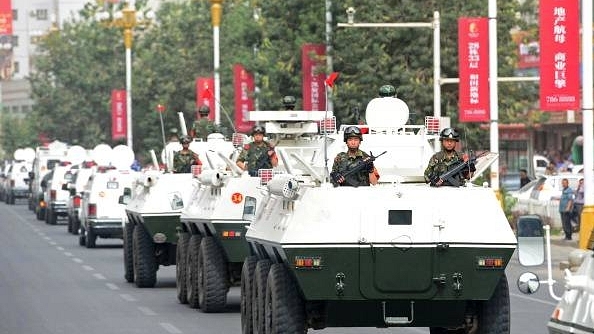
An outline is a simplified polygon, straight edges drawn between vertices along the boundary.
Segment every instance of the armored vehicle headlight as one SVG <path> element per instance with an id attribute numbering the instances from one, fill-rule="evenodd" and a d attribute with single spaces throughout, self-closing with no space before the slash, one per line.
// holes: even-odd
<path id="1" fill-rule="evenodd" d="M 268 182 L 267 186 L 269 191 L 273 194 L 283 197 L 290 200 L 295 199 L 298 193 L 300 187 L 298 181 L 291 175 L 285 174 L 275 175 L 272 180 Z"/>

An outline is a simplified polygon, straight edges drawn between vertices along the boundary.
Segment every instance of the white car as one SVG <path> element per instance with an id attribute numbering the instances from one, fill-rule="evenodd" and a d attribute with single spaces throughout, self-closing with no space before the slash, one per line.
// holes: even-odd
<path id="1" fill-rule="evenodd" d="M 545 223 L 549 224 L 554 228 L 561 228 L 561 221 L 559 211 L 559 200 L 562 191 L 562 187 L 561 183 L 562 179 L 567 178 L 569 182 L 569 186 L 575 191 L 578 185 L 579 179 L 583 178 L 583 175 L 570 173 L 561 173 L 554 175 L 544 175 L 526 185 L 513 195 L 517 200 L 512 209 L 513 216 L 528 215 L 538 215 Z"/>
<path id="2" fill-rule="evenodd" d="M 28 199 L 30 195 L 29 180 L 29 173 L 32 168 L 32 163 L 24 161 L 16 161 L 10 165 L 10 167 L 6 175 L 5 184 L 5 204 L 15 204 L 15 198 L 23 198 Z"/>

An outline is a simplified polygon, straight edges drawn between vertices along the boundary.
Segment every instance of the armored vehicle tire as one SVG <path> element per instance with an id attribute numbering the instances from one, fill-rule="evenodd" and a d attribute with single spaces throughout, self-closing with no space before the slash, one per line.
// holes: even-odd
<path id="1" fill-rule="evenodd" d="M 69 215 L 68 217 L 67 230 L 68 233 L 72 233 L 73 226 L 72 219 Z"/>
<path id="2" fill-rule="evenodd" d="M 265 333 L 307 333 L 307 328 L 305 318 L 305 305 L 298 291 L 295 283 L 284 264 L 273 264 L 269 273 L 266 292 L 265 315 Z"/>
<path id="3" fill-rule="evenodd" d="M 254 277 L 252 281 L 252 317 L 254 333 L 264 333 L 264 324 L 265 302 L 266 289 L 267 279 L 271 265 L 271 261 L 267 259 L 257 261 L 254 273 Z"/>
<path id="4" fill-rule="evenodd" d="M 503 274 L 492 296 L 489 300 L 482 302 L 482 306 L 479 315 L 479 334 L 510 334 L 510 309 L 509 288 L 507 278 L 505 274 Z"/>
<path id="5" fill-rule="evenodd" d="M 190 237 L 189 233 L 185 232 L 178 233 L 178 237 L 176 255 L 176 285 L 177 295 L 178 301 L 182 304 L 188 304 L 187 294 L 186 277 L 187 276 L 186 272 L 187 268 L 186 261 L 188 246 L 188 244 Z"/>
<path id="6" fill-rule="evenodd" d="M 124 268 L 124 276 L 127 282 L 131 283 L 134 282 L 133 261 L 133 235 L 134 225 L 131 223 L 125 223 L 123 231 L 123 246 Z"/>
<path id="7" fill-rule="evenodd" d="M 248 256 L 244 261 L 241 273 L 241 285 L 240 306 L 241 316 L 242 334 L 249 334 L 253 333 L 252 308 L 252 283 L 257 262 L 257 258 L 254 256 Z"/>
<path id="8" fill-rule="evenodd" d="M 38 208 L 36 212 L 36 216 L 37 220 L 41 220 L 40 221 L 44 220 L 45 215 L 45 211 L 43 209 L 39 208 Z"/>
<path id="9" fill-rule="evenodd" d="M 57 215 L 50 209 L 46 209 L 46 223 L 50 224 L 51 225 L 56 225 L 57 223 Z"/>
<path id="10" fill-rule="evenodd" d="M 73 235 L 77 235 L 79 234 L 80 226 L 80 220 L 79 222 L 78 218 L 74 218 L 76 219 L 73 219 L 72 233 Z"/>
<path id="11" fill-rule="evenodd" d="M 186 261 L 186 280 L 187 302 L 191 308 L 199 308 L 199 302 L 198 293 L 199 289 L 198 276 L 198 256 L 199 256 L 201 240 L 202 240 L 201 236 L 197 234 L 193 234 L 189 239 L 187 248 Z"/>
<path id="12" fill-rule="evenodd" d="M 200 252 L 198 258 L 199 306 L 202 311 L 209 313 L 222 311 L 225 307 L 226 303 L 228 288 L 228 275 L 226 262 L 224 258 L 223 253 L 213 237 L 204 237 L 200 246 Z"/>
<path id="13" fill-rule="evenodd" d="M 89 248 L 95 248 L 96 246 L 97 234 L 91 229 L 93 228 L 88 228 L 86 231 L 86 247 Z"/>
<path id="14" fill-rule="evenodd" d="M 81 246 L 85 246 L 86 244 L 86 234 L 84 228 L 81 227 L 79 237 L 79 245 Z"/>
<path id="15" fill-rule="evenodd" d="M 156 273 L 158 266 L 154 253 L 154 245 L 148 233 L 142 225 L 136 225 L 133 232 L 133 262 L 134 282 L 138 288 L 154 287 L 156 283 Z"/>
<path id="16" fill-rule="evenodd" d="M 510 334 L 510 315 L 509 290 L 507 278 L 505 274 L 503 274 L 495 290 L 491 299 L 482 302 L 477 310 L 478 314 L 478 334 Z M 446 328 L 430 328 L 430 334 L 463 334 L 469 332 L 462 329 L 455 329 L 449 330 Z"/>

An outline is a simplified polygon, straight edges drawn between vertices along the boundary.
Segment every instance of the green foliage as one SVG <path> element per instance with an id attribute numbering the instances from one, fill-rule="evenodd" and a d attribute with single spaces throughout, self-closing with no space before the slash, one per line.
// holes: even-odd
<path id="1" fill-rule="evenodd" d="M 333 91 L 334 111 L 341 123 L 356 123 L 355 107 L 363 110 L 370 99 L 376 97 L 379 86 L 389 83 L 396 87 L 398 95 L 409 104 L 415 122 L 421 122 L 426 115 L 433 115 L 433 36 L 431 29 L 371 29 L 337 28 L 336 22 L 346 22 L 346 7 L 356 6 L 356 22 L 432 22 L 434 11 L 439 11 L 441 18 L 441 68 L 443 78 L 458 77 L 457 40 L 457 19 L 462 16 L 488 16 L 485 1 L 385 0 L 368 7 L 364 2 L 351 0 L 346 2 L 332 1 L 332 50 L 333 70 L 341 73 Z M 99 8 L 89 3 L 82 12 L 82 21 L 65 23 L 61 30 L 47 35 L 39 45 L 40 55 L 35 60 L 36 71 L 30 78 L 36 105 L 29 123 L 35 138 L 42 133 L 50 138 L 92 147 L 102 142 L 111 143 L 110 93 L 112 89 L 125 89 L 125 54 L 121 28 L 109 27 L 93 19 Z M 198 76 L 213 76 L 213 33 L 209 1 L 187 1 L 163 2 L 157 14 L 157 22 L 143 29 L 137 27 L 134 31 L 132 82 L 134 150 L 147 157 L 150 149 L 160 150 L 162 146 L 159 116 L 155 108 L 158 103 L 167 106 L 163 116 L 166 128 L 179 126 L 177 113 L 182 111 L 188 125 L 195 120 L 195 81 Z M 298 96 L 297 109 L 301 107 L 302 86 L 301 69 L 301 45 L 305 43 L 326 43 L 325 1 L 255 1 L 225 0 L 220 31 L 220 63 L 222 128 L 232 129 L 234 94 L 232 70 L 234 64 L 241 63 L 255 75 L 259 109 L 280 109 L 282 95 Z M 528 0 L 522 5 L 512 1 L 498 3 L 498 58 L 500 76 L 511 76 L 516 62 L 515 47 L 509 32 L 516 28 L 535 32 L 534 25 L 517 19 L 516 11 L 524 17 L 533 14 Z M 543 115 L 536 113 L 528 114 L 536 97 L 537 87 L 529 83 L 500 84 L 499 99 L 501 122 L 523 122 L 531 125 L 542 121 Z M 455 84 L 442 85 L 441 115 L 450 116 L 454 126 L 459 126 L 457 111 L 458 88 Z M 488 141 L 488 133 L 474 124 L 463 124 L 467 145 L 477 150 L 483 148 Z M 146 11 L 146 1 L 136 1 L 137 10 Z M 4 148 L 11 144 L 3 138 Z"/>

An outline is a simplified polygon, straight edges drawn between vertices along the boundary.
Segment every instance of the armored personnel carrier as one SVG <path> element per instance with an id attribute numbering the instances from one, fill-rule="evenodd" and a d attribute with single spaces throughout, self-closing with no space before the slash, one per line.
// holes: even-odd
<path id="1" fill-rule="evenodd" d="M 259 170 L 258 176 L 250 176 L 248 172 L 244 172 L 235 165 L 235 159 L 227 159 L 227 155 L 217 151 L 218 158 L 225 162 L 225 169 L 213 169 L 204 171 L 197 177 L 191 199 L 181 212 L 176 274 L 178 300 L 204 312 L 219 312 L 225 308 L 227 293 L 230 287 L 240 283 L 243 261 L 250 253 L 245 237 L 246 228 L 252 220 L 263 195 L 262 184 L 266 183 L 275 172 L 284 172 L 298 168 L 287 164 L 292 163 L 299 165 L 298 161 L 289 161 L 289 154 L 297 152 L 303 157 L 301 161 L 308 161 L 315 156 L 315 152 L 322 152 L 326 138 L 320 135 L 319 122 L 325 118 L 325 112 L 285 111 L 258 111 L 250 113 L 250 120 L 263 122 L 270 142 L 274 143 L 276 152 L 281 156 L 281 162 L 275 170 L 269 169 Z M 206 151 L 206 159 L 211 160 L 215 159 Z M 313 174 L 318 174 L 310 169 Z"/>
<path id="2" fill-rule="evenodd" d="M 303 174 L 276 174 L 266 186 L 266 192 L 246 235 L 251 254 L 244 261 L 241 283 L 242 294 L 241 307 L 243 333 L 304 333 L 310 328 L 319 329 L 327 327 L 429 327 L 431 333 L 509 333 L 510 316 L 508 283 L 504 271 L 516 247 L 516 240 L 493 190 L 485 186 L 476 186 L 470 183 L 460 187 L 431 187 L 425 183 L 423 172 L 433 152 L 439 129 L 430 130 L 424 126 L 407 126 L 408 108 L 403 101 L 392 97 L 383 97 L 366 110 L 366 124 L 361 149 L 375 153 L 388 152 L 374 162 L 381 176 L 377 185 L 356 187 L 334 187 L 328 182 L 311 182 L 311 177 Z M 485 159 L 493 156 L 485 155 L 477 162 L 477 174 L 489 164 Z M 344 143 L 334 141 L 334 152 L 344 150 Z"/>
<path id="3" fill-rule="evenodd" d="M 142 173 L 135 181 L 132 189 L 124 190 L 122 201 L 126 206 L 126 212 L 127 220 L 124 225 L 123 232 L 124 246 L 123 244 L 125 277 L 128 282 L 134 282 L 137 287 L 154 287 L 156 283 L 156 274 L 160 265 L 176 265 L 177 231 L 181 210 L 192 192 L 193 174 L 189 173 L 173 173 L 156 170 L 149 170 Z M 205 142 L 194 141 L 190 145 L 190 149 L 199 154 L 205 169 L 213 169 L 218 168 L 206 156 L 205 152 L 212 148 L 217 148 L 226 155 L 231 155 L 234 145 L 219 134 L 211 134 Z M 170 165 L 167 170 L 172 170 Z"/>

